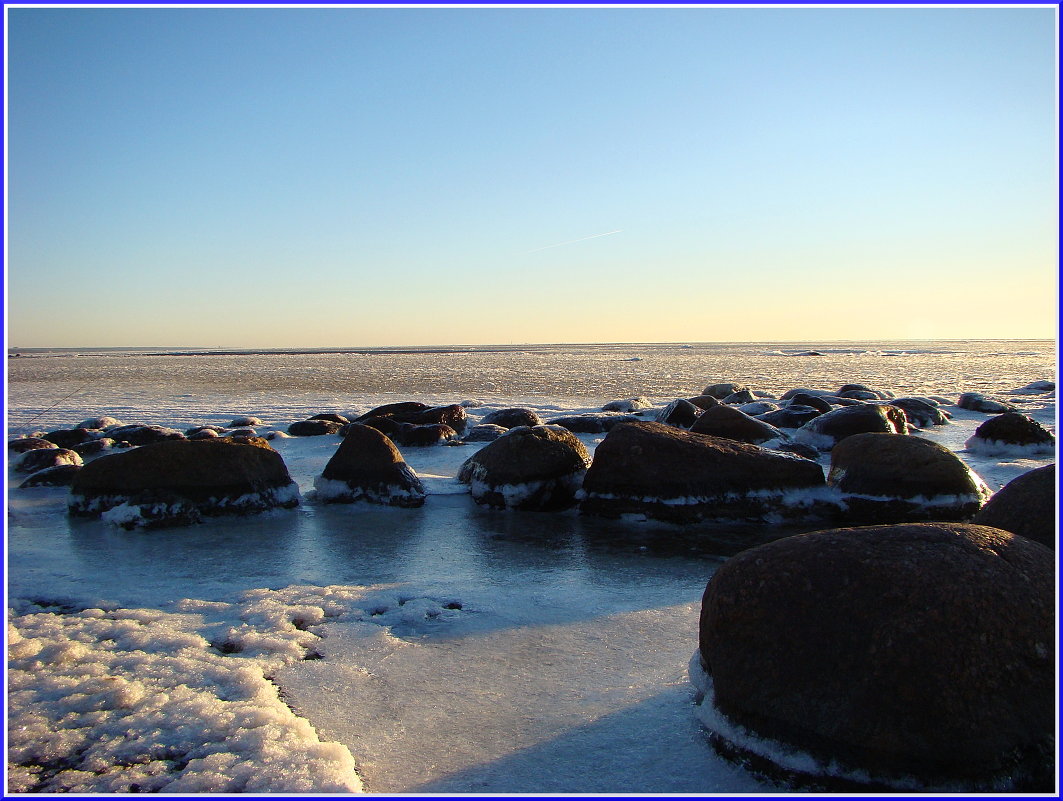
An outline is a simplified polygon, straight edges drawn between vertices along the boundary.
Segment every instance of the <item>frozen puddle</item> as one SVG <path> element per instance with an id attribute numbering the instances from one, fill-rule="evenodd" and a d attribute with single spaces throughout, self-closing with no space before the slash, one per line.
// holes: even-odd
<path id="1" fill-rule="evenodd" d="M 716 757 L 697 723 L 686 666 L 697 629 L 697 603 L 588 618 L 577 622 L 509 625 L 497 616 L 472 614 L 448 625 L 450 632 L 403 640 L 368 623 L 332 624 L 320 648 L 325 659 L 296 663 L 279 672 L 277 677 L 291 706 L 314 725 L 321 739 L 343 743 L 353 754 L 367 793 L 763 792 L 767 787 Z"/>

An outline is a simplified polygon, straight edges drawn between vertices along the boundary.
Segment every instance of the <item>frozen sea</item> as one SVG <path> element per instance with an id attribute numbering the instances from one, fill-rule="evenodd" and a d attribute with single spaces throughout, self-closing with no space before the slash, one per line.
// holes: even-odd
<path id="1" fill-rule="evenodd" d="M 701 592 L 723 557 L 710 527 L 582 517 L 577 513 L 496 512 L 477 507 L 454 474 L 479 444 L 402 449 L 431 494 L 422 509 L 319 505 L 312 484 L 339 443 L 335 436 L 273 440 L 304 496 L 297 509 L 146 532 L 67 518 L 65 488 L 14 489 L 22 477 L 9 472 L 7 491 L 8 789 L 99 793 L 154 789 L 168 792 L 571 793 L 778 793 L 780 789 L 715 756 L 697 723 L 686 666 L 696 646 Z M 1055 342 L 993 341 L 647 344 L 229 351 L 219 349 L 29 350 L 7 360 L 8 439 L 102 415 L 184 429 L 250 415 L 263 419 L 260 435 L 323 411 L 355 416 L 383 403 L 411 399 L 433 404 L 466 403 L 471 424 L 494 409 L 524 405 L 544 418 L 600 409 L 605 402 L 642 395 L 659 408 L 714 383 L 735 380 L 771 397 L 795 387 L 836 390 L 845 383 L 952 400 L 970 390 L 1003 399 L 1055 430 L 1056 393 L 1017 393 L 1032 382 L 1057 379 Z M 993 489 L 1055 457 L 968 453 L 963 444 L 987 415 L 946 406 L 954 422 L 916 432 L 956 451 Z M 591 452 L 605 435 L 579 435 Z"/>

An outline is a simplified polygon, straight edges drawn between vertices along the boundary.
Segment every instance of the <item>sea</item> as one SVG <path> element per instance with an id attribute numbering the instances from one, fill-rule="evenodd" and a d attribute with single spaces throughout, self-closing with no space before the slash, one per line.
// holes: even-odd
<path id="1" fill-rule="evenodd" d="M 493 793 L 774 793 L 787 789 L 715 754 L 697 720 L 687 665 L 696 646 L 701 593 L 727 554 L 714 550 L 705 527 L 480 508 L 454 476 L 478 444 L 402 449 L 430 494 L 419 510 L 316 504 L 313 483 L 339 442 L 335 436 L 273 439 L 303 497 L 298 508 L 148 532 L 67 517 L 65 488 L 18 489 L 22 477 L 8 467 L 6 528 L 9 671 L 8 791 L 109 793 L 129 791 L 468 794 Z M 968 453 L 963 444 L 987 415 L 953 405 L 962 392 L 1004 399 L 1054 431 L 1057 424 L 1056 393 L 1023 389 L 1058 376 L 1058 344 L 1050 340 L 916 341 L 563 344 L 428 347 L 8 349 L 6 415 L 8 439 L 63 428 L 100 415 L 182 429 L 256 416 L 258 433 L 283 432 L 294 422 L 325 411 L 354 417 L 380 404 L 403 400 L 465 405 L 472 424 L 494 409 L 523 406 L 544 417 L 595 411 L 611 400 L 645 397 L 655 409 L 716 383 L 736 382 L 767 398 L 797 387 L 833 391 L 850 382 L 902 395 L 938 397 L 954 422 L 917 432 L 952 449 L 994 489 L 1055 457 Z M 579 435 L 591 452 L 605 435 Z"/>

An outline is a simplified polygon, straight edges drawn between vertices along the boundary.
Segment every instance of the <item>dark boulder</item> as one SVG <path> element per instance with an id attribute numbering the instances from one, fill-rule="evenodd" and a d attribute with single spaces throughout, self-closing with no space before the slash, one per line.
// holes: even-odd
<path id="1" fill-rule="evenodd" d="M 313 416 L 308 419 L 313 420 L 322 420 L 334 422 L 345 425 L 351 421 L 345 416 L 335 413 L 322 413 Z"/>
<path id="2" fill-rule="evenodd" d="M 443 443 L 458 438 L 458 432 L 450 426 L 443 424 L 426 424 L 422 425 L 400 424 L 401 428 L 394 434 L 394 441 L 399 445 L 405 447 L 426 447 Z"/>
<path id="3" fill-rule="evenodd" d="M 760 444 L 773 440 L 784 440 L 789 438 L 783 432 L 771 425 L 753 417 L 733 407 L 721 405 L 704 411 L 689 430 L 693 432 L 716 436 L 747 443 Z"/>
<path id="4" fill-rule="evenodd" d="M 56 444 L 48 440 L 38 437 L 24 437 L 8 441 L 7 449 L 9 454 L 20 454 L 30 450 L 43 449 L 53 449 L 58 448 Z"/>
<path id="5" fill-rule="evenodd" d="M 79 454 L 72 450 L 64 448 L 54 448 L 46 449 L 42 448 L 25 451 L 11 461 L 11 467 L 18 473 L 33 473 L 48 468 L 63 465 L 82 465 L 83 461 Z"/>
<path id="6" fill-rule="evenodd" d="M 774 411 L 778 411 L 781 407 L 777 404 L 771 401 L 765 400 L 759 400 L 743 404 L 733 407 L 746 414 L 752 416 L 757 416 Z"/>
<path id="7" fill-rule="evenodd" d="M 443 425 L 448 426 L 460 434 L 467 428 L 468 420 L 466 409 L 458 403 L 445 406 L 432 407 L 423 411 L 400 415 L 392 415 L 393 419 L 414 424 L 419 426 L 426 425 Z"/>
<path id="8" fill-rule="evenodd" d="M 490 424 L 480 424 L 474 426 L 468 430 L 464 437 L 465 442 L 490 442 L 505 434 L 508 429 L 498 425 Z"/>
<path id="9" fill-rule="evenodd" d="M 741 389 L 721 399 L 721 404 L 738 405 L 754 402 L 755 397 L 749 389 Z"/>
<path id="10" fill-rule="evenodd" d="M 861 433 L 879 433 L 908 434 L 907 420 L 902 410 L 888 406 L 873 404 L 863 404 L 840 408 L 814 418 L 797 430 L 793 439 L 823 451 L 829 451 L 840 441 L 849 436 Z"/>
<path id="11" fill-rule="evenodd" d="M 1029 471 L 1015 478 L 994 494 L 987 504 L 976 515 L 971 522 L 1005 530 L 1038 542 L 1055 551 L 1058 535 L 1056 513 L 1057 485 L 1055 463 Z"/>
<path id="12" fill-rule="evenodd" d="M 610 517 L 631 513 L 673 522 L 692 522 L 704 519 L 729 520 L 762 520 L 766 517 L 803 520 L 832 515 L 836 508 L 825 509 L 818 496 L 826 490 L 821 466 L 803 458 L 728 439 L 686 431 L 658 423 L 640 422 L 618 426 L 598 445 L 583 485 L 585 496 L 580 506 L 582 512 Z"/>
<path id="13" fill-rule="evenodd" d="M 1017 789 L 1051 793 L 1054 781 L 1055 675 L 1055 579 L 1053 554 L 1044 546 L 997 529 L 961 523 L 924 523 L 829 530 L 789 537 L 745 551 L 723 564 L 709 581 L 702 601 L 698 657 L 691 662 L 691 676 L 707 693 L 700 715 L 718 748 L 733 753 L 756 749 L 764 766 L 793 749 L 808 755 L 806 773 L 827 772 L 886 787 L 959 786 L 966 791 Z M 729 740 L 738 725 L 760 739 Z"/>
<path id="14" fill-rule="evenodd" d="M 798 395 L 802 394 L 815 397 L 823 397 L 832 395 L 832 392 L 807 388 L 801 387 L 803 388 L 794 388 L 787 391 L 779 398 L 784 401 L 793 399 Z"/>
<path id="15" fill-rule="evenodd" d="M 923 399 L 912 397 L 890 399 L 888 405 L 899 408 L 905 413 L 910 425 L 921 428 L 933 425 L 943 425 L 949 423 L 949 416 L 935 404 Z"/>
<path id="16" fill-rule="evenodd" d="M 710 395 L 701 395 L 685 399 L 700 409 L 704 410 L 720 404 L 720 400 Z"/>
<path id="17" fill-rule="evenodd" d="M 918 437 L 903 437 L 885 433 L 864 433 L 850 436 L 839 442 L 832 451 L 827 483 L 843 494 L 847 518 L 855 523 L 878 523 L 935 521 L 960 521 L 968 519 L 982 507 L 991 494 L 990 489 L 956 454 L 938 443 Z"/>
<path id="18" fill-rule="evenodd" d="M 71 448 L 84 459 L 94 457 L 108 453 L 116 448 L 129 447 L 128 443 L 119 443 L 108 437 L 104 437 L 99 439 L 93 440 Z"/>
<path id="19" fill-rule="evenodd" d="M 199 435 L 206 434 L 206 436 L 215 435 L 223 435 L 228 430 L 222 426 L 207 425 L 205 426 L 198 426 L 186 429 L 184 433 L 186 437 L 190 439 L 195 438 Z M 205 438 L 201 436 L 197 438 Z"/>
<path id="20" fill-rule="evenodd" d="M 276 507 L 290 507 L 299 504 L 298 487 L 291 479 L 281 457 L 264 439 L 254 438 L 238 442 L 225 437 L 198 441 L 182 440 L 160 442 L 106 456 L 89 463 L 76 476 L 71 487 L 69 513 L 74 516 L 99 517 L 126 528 L 147 527 L 196 522 L 207 516 L 255 513 Z"/>
<path id="21" fill-rule="evenodd" d="M 788 399 L 791 406 L 800 405 L 810 407 L 815 409 L 822 413 L 826 413 L 833 410 L 833 406 L 821 395 L 813 395 L 806 392 L 797 392 Z"/>
<path id="22" fill-rule="evenodd" d="M 73 448 L 74 446 L 89 442 L 102 436 L 102 432 L 98 430 L 93 430 L 82 428 L 74 429 L 61 429 L 49 432 L 43 435 L 42 439 L 52 442 L 57 446 L 61 448 Z"/>
<path id="23" fill-rule="evenodd" d="M 601 433 L 609 431 L 615 426 L 622 423 L 638 421 L 639 417 L 620 413 L 600 413 L 566 416 L 552 419 L 547 421 L 547 425 L 557 425 L 576 433 Z"/>
<path id="24" fill-rule="evenodd" d="M 39 487 L 69 486 L 78 472 L 84 468 L 80 465 L 72 464 L 65 464 L 43 469 L 33 473 L 19 485 L 19 489 Z"/>
<path id="25" fill-rule="evenodd" d="M 352 422 L 361 422 L 365 419 L 373 417 L 386 417 L 399 416 L 426 410 L 429 408 L 425 403 L 408 401 L 387 404 L 380 406 L 374 408 L 357 418 Z"/>
<path id="26" fill-rule="evenodd" d="M 820 411 L 811 407 L 799 405 L 791 405 L 784 408 L 760 415 L 756 418 L 767 424 L 780 428 L 799 428 L 811 420 L 821 415 Z"/>
<path id="27" fill-rule="evenodd" d="M 656 421 L 663 424 L 684 428 L 690 428 L 703 411 L 687 400 L 679 398 L 674 400 L 657 414 Z"/>
<path id="28" fill-rule="evenodd" d="M 365 425 L 376 429 L 394 440 L 402 430 L 411 427 L 411 424 L 400 423 L 389 417 L 375 417 L 359 418 L 360 422 L 348 424 L 351 425 Z M 349 426 L 345 426 L 340 432 L 345 436 Z"/>
<path id="29" fill-rule="evenodd" d="M 750 389 L 744 385 L 733 383 L 716 383 L 708 386 L 703 390 L 702 395 L 710 396 L 715 398 L 721 400 L 737 392 Z"/>
<path id="30" fill-rule="evenodd" d="M 968 450 L 990 454 L 1020 451 L 1032 454 L 1047 453 L 1055 453 L 1055 435 L 1029 416 L 1016 412 L 1005 412 L 980 424 L 973 436 L 966 441 L 965 446 Z"/>
<path id="31" fill-rule="evenodd" d="M 344 425 L 340 423 L 329 420 L 321 420 L 307 419 L 289 425 L 287 432 L 293 436 L 317 436 L 337 434 L 343 429 Z"/>
<path id="32" fill-rule="evenodd" d="M 995 399 L 989 398 L 980 393 L 974 392 L 968 392 L 960 395 L 957 401 L 956 405 L 964 409 L 992 414 L 998 414 L 1006 412 L 1013 412 L 1017 410 L 1013 405 L 1006 402 Z"/>
<path id="33" fill-rule="evenodd" d="M 133 446 L 140 446 L 174 440 L 185 440 L 185 436 L 181 431 L 157 425 L 149 425 L 131 424 L 107 431 L 107 436 L 118 442 L 125 442 Z"/>
<path id="34" fill-rule="evenodd" d="M 344 439 L 315 482 L 318 498 L 327 503 L 351 503 L 359 501 L 402 507 L 415 507 L 423 505 L 426 495 L 422 482 L 405 462 L 399 451 L 388 437 L 373 427 L 354 423 L 347 427 Z"/>
<path id="35" fill-rule="evenodd" d="M 482 418 L 481 424 L 488 424 L 500 426 L 506 429 L 522 426 L 536 426 L 542 424 L 542 420 L 536 412 L 523 408 L 505 408 L 490 412 Z"/>
<path id="36" fill-rule="evenodd" d="M 517 427 L 485 446 L 466 461 L 459 474 L 459 478 L 469 483 L 473 499 L 478 503 L 494 507 L 546 511 L 571 507 L 591 459 L 586 448 L 570 431 L 559 426 L 542 425 L 533 427 Z"/>

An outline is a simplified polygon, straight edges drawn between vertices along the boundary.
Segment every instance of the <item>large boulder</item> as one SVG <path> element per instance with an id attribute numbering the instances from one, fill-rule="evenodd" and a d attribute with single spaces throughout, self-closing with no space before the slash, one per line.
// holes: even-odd
<path id="1" fill-rule="evenodd" d="M 445 443 L 456 439 L 458 435 L 457 431 L 449 425 L 441 424 L 428 424 L 418 425 L 407 423 L 399 423 L 399 428 L 394 435 L 388 435 L 399 445 L 405 447 L 425 447 Z"/>
<path id="2" fill-rule="evenodd" d="M 48 440 L 38 437 L 23 437 L 8 441 L 7 447 L 8 454 L 13 455 L 20 454 L 30 450 L 43 449 L 55 449 L 59 446 Z"/>
<path id="3" fill-rule="evenodd" d="M 1051 792 L 1054 783 L 1055 649 L 1055 583 L 1053 554 L 1042 545 L 994 528 L 958 523 L 923 523 L 830 530 L 788 537 L 744 552 L 724 563 L 708 583 L 702 602 L 698 650 L 691 662 L 691 677 L 706 695 L 698 713 L 721 753 L 758 757 L 761 764 L 804 773 L 839 776 L 880 786 L 909 789 L 956 785 L 967 791 L 1012 789 Z"/>
<path id="4" fill-rule="evenodd" d="M 1005 530 L 1028 538 L 1055 550 L 1058 536 L 1056 513 L 1057 486 L 1055 463 L 1022 474 L 1002 487 L 975 516 L 971 522 Z"/>
<path id="5" fill-rule="evenodd" d="M 475 442 L 489 442 L 494 440 L 505 434 L 510 429 L 494 424 L 479 424 L 470 428 L 464 436 L 464 441 L 468 443 Z"/>
<path id="6" fill-rule="evenodd" d="M 944 425 L 949 423 L 949 416 L 933 402 L 919 398 L 911 397 L 904 397 L 889 400 L 888 405 L 900 408 L 904 411 L 910 425 L 921 428 L 933 425 Z"/>
<path id="7" fill-rule="evenodd" d="M 331 420 L 311 419 L 298 421 L 288 426 L 287 433 L 294 437 L 317 436 L 330 435 L 340 433 L 344 426 L 344 424 Z"/>
<path id="8" fill-rule="evenodd" d="M 384 417 L 401 416 L 426 410 L 430 407 L 422 402 L 410 401 L 386 404 L 376 407 L 356 418 L 353 422 L 363 422 L 365 419 L 373 417 Z"/>
<path id="9" fill-rule="evenodd" d="M 613 429 L 597 447 L 592 464 L 584 480 L 581 512 L 611 517 L 630 513 L 673 522 L 692 522 L 705 519 L 725 520 L 806 519 L 833 514 L 835 508 L 825 509 L 825 480 L 820 465 L 799 457 L 732 440 L 687 431 L 654 422 L 626 423 Z"/>
<path id="10" fill-rule="evenodd" d="M 720 404 L 720 400 L 710 395 L 700 395 L 685 399 L 700 409 L 704 410 Z"/>
<path id="11" fill-rule="evenodd" d="M 602 410 L 626 413 L 632 413 L 652 408 L 652 404 L 650 400 L 644 396 L 640 396 L 632 398 L 611 401 L 603 405 Z"/>
<path id="12" fill-rule="evenodd" d="M 96 429 L 77 428 L 73 429 L 59 429 L 45 433 L 42 438 L 53 443 L 58 447 L 71 449 L 75 446 L 89 442 L 102 436 L 102 431 Z"/>
<path id="13" fill-rule="evenodd" d="M 826 413 L 833 410 L 833 405 L 821 395 L 810 394 L 809 392 L 797 391 L 787 399 L 791 406 L 804 406 L 813 408 L 822 413 Z"/>
<path id="14" fill-rule="evenodd" d="M 18 488 L 23 489 L 37 487 L 46 487 L 69 486 L 72 482 L 75 475 L 83 468 L 79 465 L 73 464 L 63 464 L 36 471 L 20 484 Z"/>
<path id="15" fill-rule="evenodd" d="M 375 428 L 365 425 L 354 423 L 347 427 L 344 439 L 314 483 L 318 498 L 327 503 L 351 503 L 361 501 L 378 504 L 405 507 L 416 507 L 424 504 L 426 492 L 422 482 L 405 462 L 400 452 L 389 438 Z"/>
<path id="16" fill-rule="evenodd" d="M 468 419 L 466 408 L 459 404 L 446 405 L 404 412 L 394 411 L 386 415 L 376 415 L 389 417 L 397 422 L 409 423 L 415 425 L 448 425 L 459 434 L 463 433 L 467 425 Z"/>
<path id="17" fill-rule="evenodd" d="M 106 435 L 117 442 L 125 442 L 132 446 L 140 446 L 167 441 L 186 439 L 184 433 L 175 429 L 157 425 L 130 424 L 116 428 L 109 428 Z"/>
<path id="18" fill-rule="evenodd" d="M 821 415 L 821 412 L 814 408 L 808 406 L 792 404 L 784 408 L 758 415 L 757 419 L 776 428 L 789 428 L 796 429 L 813 419 Z"/>
<path id="19" fill-rule="evenodd" d="M 124 424 L 119 420 L 113 417 L 107 416 L 99 416 L 101 417 L 90 418 L 83 421 L 78 424 L 77 428 L 92 429 L 101 429 L 121 427 Z"/>
<path id="20" fill-rule="evenodd" d="M 949 449 L 935 442 L 917 437 L 904 437 L 883 433 L 863 433 L 845 438 L 833 448 L 827 483 L 842 493 L 848 519 L 862 523 L 913 522 L 930 520 L 959 521 L 968 519 L 982 507 L 992 493 L 980 477 Z"/>
<path id="21" fill-rule="evenodd" d="M 759 444 L 771 441 L 782 441 L 789 438 L 783 432 L 771 425 L 749 415 L 734 407 L 723 405 L 719 405 L 703 412 L 689 429 L 693 432 L 706 434 L 738 441 Z"/>
<path id="22" fill-rule="evenodd" d="M 237 441 L 225 438 L 194 441 L 184 439 L 156 443 L 99 458 L 79 472 L 72 483 L 68 510 L 72 516 L 101 517 L 123 527 L 151 527 L 200 521 L 205 516 L 255 513 L 276 507 L 292 507 L 299 503 L 298 487 L 292 480 L 281 457 L 263 438 L 253 438 Z"/>
<path id="23" fill-rule="evenodd" d="M 710 396 L 718 400 L 721 400 L 733 394 L 744 390 L 748 391 L 749 388 L 744 385 L 731 382 L 719 383 L 709 385 L 703 390 L 702 395 Z"/>
<path id="24" fill-rule="evenodd" d="M 956 403 L 958 407 L 969 410 L 982 412 L 990 414 L 997 414 L 1015 411 L 1015 407 L 1010 403 L 987 397 L 981 393 L 975 392 L 968 392 L 960 395 Z"/>
<path id="25" fill-rule="evenodd" d="M 972 437 L 966 441 L 965 446 L 968 450 L 989 455 L 1032 455 L 1053 454 L 1055 450 L 1055 435 L 1029 416 L 1016 412 L 1005 412 L 980 424 Z"/>
<path id="26" fill-rule="evenodd" d="M 564 416 L 548 420 L 547 425 L 561 426 L 574 433 L 601 433 L 609 431 L 615 426 L 622 423 L 639 421 L 638 417 L 628 414 L 608 412 L 593 414 L 585 414 Z"/>
<path id="27" fill-rule="evenodd" d="M 884 405 L 863 404 L 855 406 L 846 406 L 816 417 L 798 429 L 794 435 L 795 441 L 812 446 L 821 451 L 828 451 L 846 437 L 861 433 L 879 433 L 908 434 L 907 419 L 900 409 Z"/>
<path id="28" fill-rule="evenodd" d="M 657 413 L 656 421 L 660 423 L 689 429 L 703 411 L 691 402 L 678 397 Z"/>
<path id="29" fill-rule="evenodd" d="M 560 426 L 542 425 L 531 427 L 517 427 L 482 448 L 463 464 L 458 479 L 469 484 L 473 500 L 484 505 L 525 510 L 556 510 L 572 506 L 591 460 L 587 449 L 570 431 Z"/>
<path id="30" fill-rule="evenodd" d="M 507 429 L 523 426 L 532 426 L 541 425 L 543 421 L 536 412 L 525 408 L 506 408 L 493 411 L 484 416 L 480 422 L 484 424 L 497 425 Z"/>

